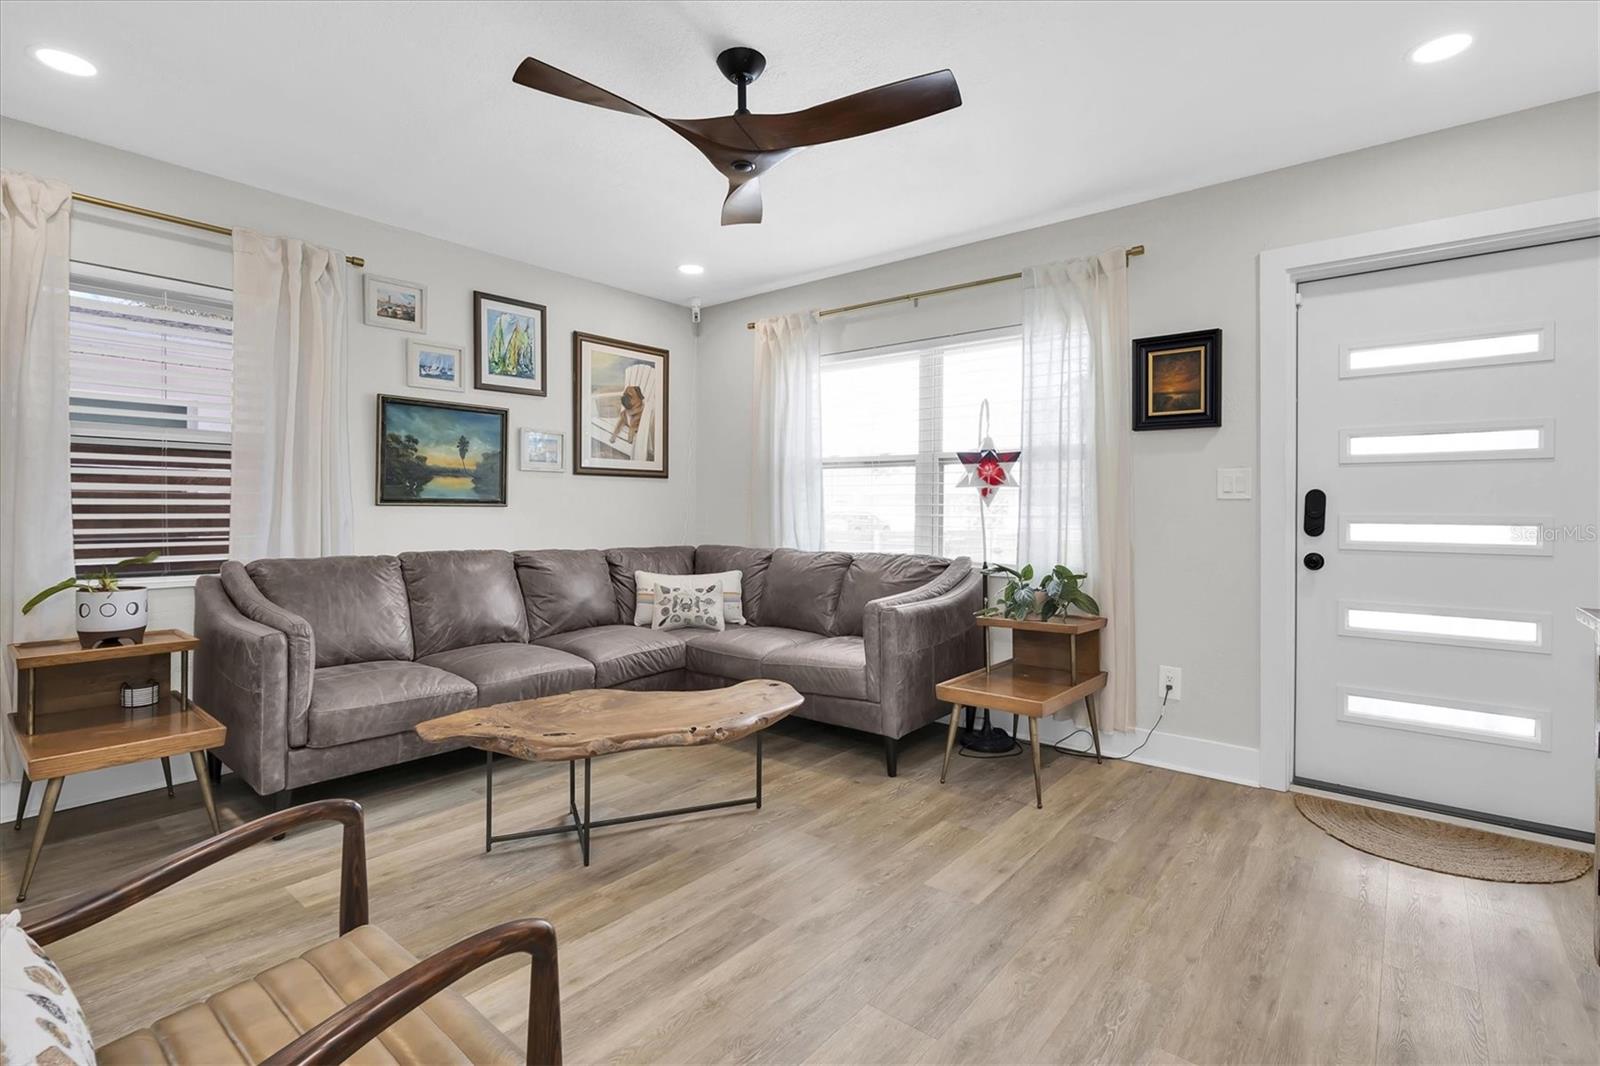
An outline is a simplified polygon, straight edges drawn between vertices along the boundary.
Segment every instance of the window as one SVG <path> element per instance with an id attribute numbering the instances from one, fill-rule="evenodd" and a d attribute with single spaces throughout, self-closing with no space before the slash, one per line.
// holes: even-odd
<path id="1" fill-rule="evenodd" d="M 919 552 L 983 560 L 981 519 L 988 525 L 989 560 L 1013 564 L 1017 559 L 1019 503 L 1017 491 L 998 492 L 983 515 L 977 490 L 957 487 L 965 472 L 955 453 L 977 447 L 980 403 L 990 401 L 990 433 L 1000 450 L 1019 446 L 1021 427 L 1021 340 L 1014 330 L 909 346 L 840 354 L 824 358 L 821 382 L 822 414 L 824 539 L 826 548 L 849 551 Z"/>
<path id="2" fill-rule="evenodd" d="M 1368 518 L 1349 516 L 1342 519 L 1341 548 L 1359 550 L 1547 555 L 1553 550 L 1545 532 L 1545 524 L 1537 520 L 1503 520 L 1476 518 L 1449 519 L 1401 518 Z"/>
<path id="3" fill-rule="evenodd" d="M 1383 430 L 1341 430 L 1342 463 L 1360 463 L 1549 458 L 1554 456 L 1554 420 L 1545 419 L 1510 423 L 1421 427 L 1390 427 Z"/>
<path id="4" fill-rule="evenodd" d="M 1341 377 L 1398 373 L 1550 360 L 1555 356 L 1546 340 L 1548 328 L 1457 338 L 1344 350 L 1340 369 Z"/>
<path id="5" fill-rule="evenodd" d="M 1340 688 L 1340 719 L 1347 722 L 1549 750 L 1547 713 L 1460 701 L 1434 702 L 1430 699 L 1345 688 Z"/>
<path id="6" fill-rule="evenodd" d="M 228 553 L 232 420 L 232 294 L 212 287 L 74 263 L 69 322 L 72 515 L 75 563 L 80 575 L 112 562 L 154 551 L 161 553 L 155 563 L 122 571 L 142 578 L 183 577 L 216 572 Z"/>

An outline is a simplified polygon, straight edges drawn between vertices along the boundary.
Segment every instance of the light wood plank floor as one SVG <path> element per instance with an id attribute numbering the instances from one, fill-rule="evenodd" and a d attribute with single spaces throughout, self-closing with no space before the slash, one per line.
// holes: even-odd
<path id="1" fill-rule="evenodd" d="M 943 738 L 931 729 L 909 739 L 898 780 L 885 778 L 876 742 L 793 720 L 768 734 L 767 806 L 596 832 L 594 866 L 583 869 L 571 839 L 543 839 L 482 850 L 482 757 L 467 752 L 336 783 L 311 795 L 352 795 L 367 807 L 373 919 L 420 956 L 511 916 L 547 916 L 558 929 L 568 1061 L 974 1062 L 1600 1062 L 1600 976 L 1589 954 L 1593 877 L 1560 886 L 1492 885 L 1394 865 L 1344 847 L 1301 819 L 1287 796 L 1127 763 L 1104 764 L 1046 755 L 1046 810 L 1034 811 L 1026 760 L 957 760 L 948 787 L 936 782 Z M 334 933 L 338 832 L 330 827 L 258 847 L 55 948 L 103 1041 L 310 946 Z M 200 838 L 205 824 L 191 784 L 169 801 L 162 792 L 59 814 L 29 909 Z M 737 795 L 750 786 L 751 746 L 633 753 L 595 761 L 596 817 Z M 498 831 L 556 821 L 565 812 L 565 768 L 501 762 L 495 780 Z M 490 1018 L 524 1039 L 527 970 L 508 959 L 459 985 Z M 13 897 L 31 823 L 4 836 L 1 890 Z M 259 802 L 231 780 L 219 795 L 229 825 L 259 815 Z"/>

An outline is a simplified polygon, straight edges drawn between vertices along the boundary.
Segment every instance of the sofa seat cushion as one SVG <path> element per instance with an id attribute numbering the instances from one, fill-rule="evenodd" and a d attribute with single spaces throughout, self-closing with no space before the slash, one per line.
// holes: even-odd
<path id="1" fill-rule="evenodd" d="M 865 647 L 862 637 L 843 636 L 816 640 L 774 651 L 763 660 L 761 677 L 786 682 L 803 694 L 839 697 L 862 700 L 867 700 Z"/>
<path id="2" fill-rule="evenodd" d="M 709 632 L 689 637 L 686 646 L 686 661 L 688 669 L 696 673 L 743 681 L 760 679 L 762 662 L 770 654 L 824 639 L 815 633 L 776 627 L 746 627 L 728 629 L 720 633 Z"/>
<path id="3" fill-rule="evenodd" d="M 172 1014 L 95 1050 L 102 1066 L 192 1063 L 221 1064 L 259 1063 L 309 1029 L 417 962 L 416 958 L 378 928 L 365 925 Z M 524 1054 L 458 992 L 448 988 L 430 998 L 358 1051 L 352 1062 L 475 1063 L 522 1063 Z"/>
<path id="4" fill-rule="evenodd" d="M 595 671 L 594 686 L 603 688 L 655 674 L 682 669 L 685 664 L 685 640 L 674 631 L 664 632 L 627 625 L 609 625 L 548 636 L 540 639 L 537 644 L 578 656 L 592 663 Z"/>
<path id="5" fill-rule="evenodd" d="M 309 714 L 308 747 L 322 748 L 403 733 L 422 721 L 477 705 L 478 692 L 472 682 L 432 666 L 410 661 L 377 661 L 322 668 L 315 671 Z"/>
<path id="6" fill-rule="evenodd" d="M 424 664 L 463 678 L 477 687 L 477 705 L 482 706 L 546 696 L 594 686 L 595 668 L 589 661 L 570 653 L 536 645 L 503 643 L 490 643 L 438 653 L 418 660 Z"/>

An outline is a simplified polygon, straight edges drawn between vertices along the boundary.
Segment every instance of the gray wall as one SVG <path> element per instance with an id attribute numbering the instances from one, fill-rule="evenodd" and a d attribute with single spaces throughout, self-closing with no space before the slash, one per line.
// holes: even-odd
<path id="1" fill-rule="evenodd" d="M 1258 559 L 1255 503 L 1215 499 L 1217 466 L 1257 466 L 1257 254 L 1267 249 L 1600 188 L 1600 97 L 1589 96 L 709 308 L 700 338 L 700 484 L 718 489 L 700 493 L 696 540 L 741 540 L 749 537 L 749 408 L 753 347 L 747 319 L 839 305 L 1015 271 L 1024 266 L 1142 242 L 1149 252 L 1130 266 L 1131 329 L 1134 337 L 1210 327 L 1224 330 L 1222 428 L 1129 435 L 1134 477 L 1135 598 L 1141 726 L 1155 720 L 1157 666 L 1164 663 L 1184 669 L 1184 701 L 1170 709 L 1161 733 L 1254 749 L 1258 730 Z M 1020 320 L 1020 289 L 1013 284 L 878 312 L 848 324 L 830 318 L 826 343 L 838 349 Z M 1183 750 L 1205 757 L 1192 743 Z"/>

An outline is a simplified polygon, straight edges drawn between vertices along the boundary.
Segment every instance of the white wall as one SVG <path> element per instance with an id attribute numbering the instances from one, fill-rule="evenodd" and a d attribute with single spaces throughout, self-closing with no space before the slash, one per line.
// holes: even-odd
<path id="1" fill-rule="evenodd" d="M 1214 429 L 1129 434 L 1134 474 L 1135 601 L 1140 725 L 1149 727 L 1157 714 L 1156 669 L 1162 663 L 1184 669 L 1184 701 L 1172 706 L 1146 757 L 1253 780 L 1258 728 L 1258 563 L 1255 503 L 1215 500 L 1215 468 L 1257 465 L 1257 254 L 1265 249 L 1600 188 L 1600 97 L 1589 96 L 709 308 L 699 341 L 701 411 L 726 413 L 699 423 L 700 483 L 719 490 L 701 493 L 696 541 L 749 539 L 749 418 L 753 342 L 745 322 L 768 315 L 835 306 L 1015 271 L 1024 266 L 1142 242 L 1149 252 L 1130 266 L 1131 327 L 1134 337 L 1213 327 L 1223 330 L 1223 425 Z M 829 320 L 828 343 L 837 350 L 905 336 L 930 336 L 1020 319 L 1020 288 L 1014 283 L 908 305 Z"/>
<path id="2" fill-rule="evenodd" d="M 76 191 L 226 225 L 304 239 L 364 257 L 370 272 L 428 286 L 428 339 L 471 347 L 474 289 L 544 304 L 548 310 L 548 396 L 539 398 L 473 390 L 460 394 L 407 389 L 403 361 L 405 342 L 416 334 L 365 326 L 361 314 L 361 271 L 348 267 L 350 399 L 356 551 L 390 554 L 413 549 L 475 547 L 527 548 L 682 543 L 690 536 L 694 509 L 696 365 L 694 329 L 684 308 L 217 178 L 8 119 L 0 119 L 0 166 L 65 181 Z M 568 433 L 570 470 L 572 354 L 571 335 L 575 329 L 669 349 L 669 478 L 662 480 L 520 472 L 508 453 L 508 507 L 377 507 L 374 501 L 375 395 L 386 392 L 509 408 L 509 427 L 546 428 Z M 74 205 L 73 255 L 114 266 L 229 286 L 232 260 L 227 239 L 82 205 Z M 158 765 L 143 765 L 71 780 L 62 791 L 63 807 L 161 784 Z M 152 626 L 192 627 L 192 589 L 152 590 Z M 538 233 L 529 233 L 526 246 L 529 260 L 539 259 Z M 463 166 L 461 194 L 470 195 L 472 174 Z"/>

